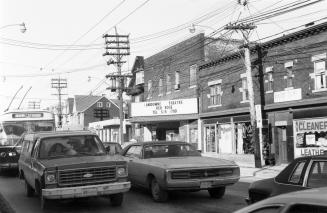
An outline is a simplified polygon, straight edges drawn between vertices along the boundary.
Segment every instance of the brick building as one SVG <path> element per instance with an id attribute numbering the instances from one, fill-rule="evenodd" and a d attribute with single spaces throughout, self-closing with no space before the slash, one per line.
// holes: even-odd
<path id="1" fill-rule="evenodd" d="M 225 40 L 217 40 L 205 37 L 203 33 L 185 40 L 173 46 L 143 60 L 140 56 L 136 58 L 133 68 L 134 79 L 131 81 L 129 94 L 132 95 L 131 117 L 130 121 L 135 124 L 135 128 L 134 132 L 137 139 L 142 140 L 181 140 L 193 143 L 200 148 L 199 137 L 201 129 L 198 122 L 198 88 L 197 84 L 198 80 L 198 66 L 207 60 L 212 59 L 214 55 L 222 51 L 222 46 L 228 49 L 234 49 L 236 41 L 229 42 Z"/>
<path id="2" fill-rule="evenodd" d="M 255 46 L 251 50 L 251 59 L 255 101 L 255 105 L 261 105 L 263 117 L 263 129 L 262 145 L 267 153 L 276 160 L 277 164 L 286 163 L 299 156 L 320 153 L 327 148 L 327 97 L 326 80 L 327 23 L 322 23 L 289 34 Z M 244 63 L 241 54 L 230 54 L 203 64 L 199 68 L 200 111 L 199 116 L 203 130 L 201 147 L 205 155 L 221 157 L 242 162 L 254 163 L 253 146 L 250 142 L 253 132 L 250 122 L 248 94 Z"/>

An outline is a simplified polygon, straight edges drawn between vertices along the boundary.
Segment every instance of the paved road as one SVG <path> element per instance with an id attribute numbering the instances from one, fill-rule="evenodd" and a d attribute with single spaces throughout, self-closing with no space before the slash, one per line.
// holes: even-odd
<path id="1" fill-rule="evenodd" d="M 92 212 L 101 213 L 101 212 L 122 213 L 132 212 L 135 213 L 145 213 L 149 212 L 154 213 L 199 213 L 227 213 L 232 212 L 246 205 L 244 201 L 249 183 L 240 182 L 235 185 L 228 187 L 225 196 L 221 199 L 213 199 L 209 197 L 207 192 L 203 191 L 191 193 L 174 193 L 171 198 L 167 203 L 157 203 L 153 202 L 148 192 L 138 189 L 134 189 L 126 193 L 122 207 L 112 207 L 109 200 L 104 198 L 94 198 L 86 200 L 52 202 L 47 210 L 43 211 L 40 208 L 40 203 L 37 197 L 28 198 L 24 194 L 24 185 L 23 181 L 18 179 L 14 173 L 6 173 L 4 174 L 0 174 L 0 191 L 17 213 L 32 213 L 47 212 L 56 213 L 54 212 L 66 213 L 79 212 L 77 213 Z"/>

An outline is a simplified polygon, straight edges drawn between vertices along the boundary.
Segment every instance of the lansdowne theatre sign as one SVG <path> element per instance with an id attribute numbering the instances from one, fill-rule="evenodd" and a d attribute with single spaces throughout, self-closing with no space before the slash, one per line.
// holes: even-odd
<path id="1" fill-rule="evenodd" d="M 305 119 L 297 120 L 293 120 L 294 134 L 294 143 L 295 157 L 298 157 L 310 155 L 318 155 L 323 154 L 326 149 L 327 151 L 327 117 L 322 118 Z"/>
<path id="2" fill-rule="evenodd" d="M 169 115 L 191 114 L 199 113 L 198 112 L 198 103 L 196 98 L 192 98 L 190 99 L 186 99 L 166 100 L 162 101 L 142 102 L 132 103 L 131 108 L 131 116 L 133 117 L 148 116 Z"/>

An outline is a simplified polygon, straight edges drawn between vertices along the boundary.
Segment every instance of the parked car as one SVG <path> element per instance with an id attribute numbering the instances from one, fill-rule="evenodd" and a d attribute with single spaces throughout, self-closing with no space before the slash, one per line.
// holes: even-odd
<path id="1" fill-rule="evenodd" d="M 19 172 L 20 176 L 25 182 L 25 194 L 29 197 L 35 193 L 41 198 L 41 207 L 45 209 L 48 200 L 57 199 L 102 196 L 109 196 L 112 206 L 118 206 L 122 204 L 123 198 L 123 193 L 130 189 L 130 183 L 127 179 L 128 175 L 126 161 L 120 156 L 108 156 L 101 141 L 96 134 L 86 131 L 58 131 L 56 132 L 49 132 L 29 133 L 24 136 L 22 150 L 19 161 Z"/>
<path id="2" fill-rule="evenodd" d="M 327 187 L 322 187 L 324 188 L 320 188 L 310 189 L 306 190 L 287 193 L 266 199 L 246 207 L 239 210 L 233 213 L 327 213 Z"/>
<path id="3" fill-rule="evenodd" d="M 327 186 L 327 155 L 319 155 L 315 156 L 309 156 L 298 158 L 292 162 L 274 178 L 271 178 L 254 182 L 250 186 L 248 190 L 249 196 L 247 200 L 248 203 L 253 203 L 264 199 L 273 196 L 289 192 L 307 189 L 320 187 Z"/>
<path id="4" fill-rule="evenodd" d="M 211 197 L 220 198 L 224 195 L 226 186 L 236 183 L 240 177 L 240 168 L 233 162 L 225 160 L 206 157 L 202 157 L 200 153 L 192 146 L 185 142 L 159 141 L 153 141 L 151 142 L 140 142 L 131 144 L 124 149 L 123 154 L 128 162 L 129 178 L 133 186 L 139 186 L 150 189 L 154 201 L 161 202 L 168 200 L 168 191 L 191 191 L 208 190 Z"/>
<path id="5" fill-rule="evenodd" d="M 103 142 L 103 144 L 105 148 L 105 149 L 109 155 L 112 155 L 121 154 L 122 150 L 122 148 L 120 144 L 116 142 Z"/>

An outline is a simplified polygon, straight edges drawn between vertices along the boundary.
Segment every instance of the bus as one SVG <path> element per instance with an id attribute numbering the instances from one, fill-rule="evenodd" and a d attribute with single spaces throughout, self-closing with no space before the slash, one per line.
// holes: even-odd
<path id="1" fill-rule="evenodd" d="M 0 169 L 13 168 L 17 168 L 17 164 L 19 156 L 19 152 L 17 151 L 16 146 L 18 142 L 22 135 L 26 132 L 51 131 L 55 130 L 55 118 L 53 113 L 49 111 L 43 110 L 15 110 L 11 111 L 5 112 L 0 116 Z"/>

